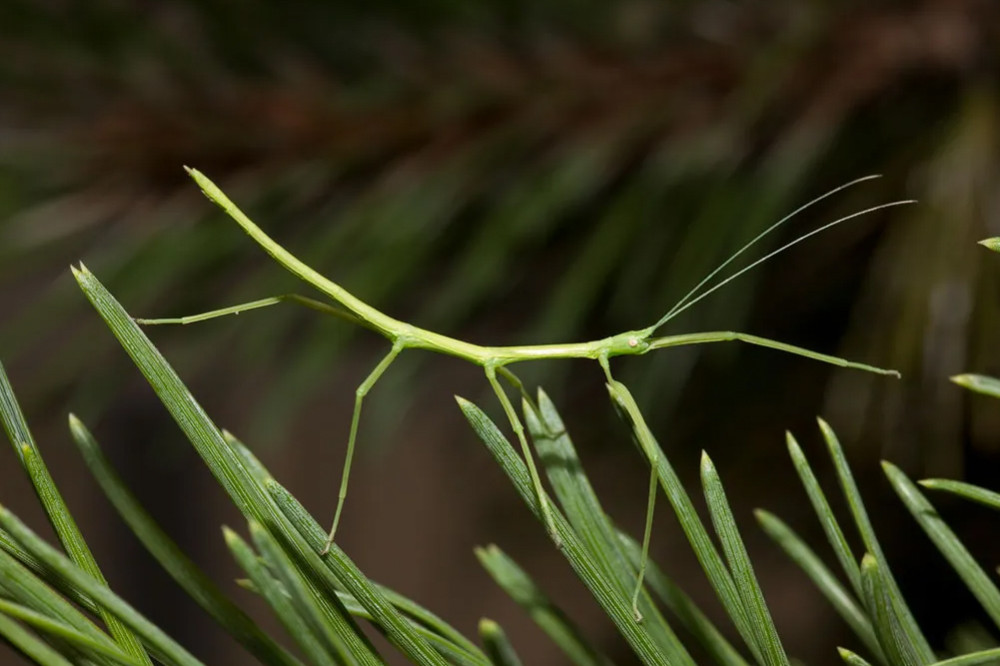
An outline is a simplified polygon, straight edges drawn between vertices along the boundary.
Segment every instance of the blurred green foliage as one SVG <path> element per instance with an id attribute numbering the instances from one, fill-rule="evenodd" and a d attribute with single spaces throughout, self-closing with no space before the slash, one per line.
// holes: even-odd
<path id="1" fill-rule="evenodd" d="M 885 454 L 916 476 L 963 477 L 991 487 L 990 443 L 1000 441 L 1000 412 L 942 381 L 969 368 L 996 375 L 1000 360 L 990 332 L 1000 330 L 996 273 L 973 241 L 999 233 L 1000 7 L 994 0 L 688 2 L 345 2 L 180 0 L 150 3 L 4 0 L 0 5 L 0 349 L 29 412 L 96 414 L 135 375 L 77 292 L 66 266 L 83 258 L 137 317 L 187 314 L 290 290 L 295 284 L 202 197 L 180 169 L 184 163 L 202 168 L 282 243 L 374 305 L 403 318 L 478 342 L 519 344 L 594 338 L 650 322 L 713 266 L 762 228 L 819 193 L 866 173 L 884 173 L 886 178 L 827 202 L 771 240 L 773 246 L 842 214 L 899 197 L 919 198 L 921 205 L 854 222 L 803 245 L 686 313 L 666 333 L 730 327 L 902 370 L 902 382 L 881 381 L 740 347 L 674 349 L 620 368 L 655 430 L 696 451 L 703 441 L 735 441 L 732 456 L 761 457 L 754 435 L 793 426 L 782 397 L 820 401 L 860 471 Z M 240 411 L 255 418 L 254 445 L 277 441 L 334 375 L 349 375 L 351 351 L 372 355 L 351 327 L 291 308 L 155 334 L 156 343 L 197 391 L 208 381 L 226 382 Z M 579 419 L 574 429 L 597 439 L 586 419 L 608 411 L 574 409 L 603 391 L 599 381 L 575 382 L 574 366 L 553 365 L 525 380 L 540 381 Z M 399 366 L 371 402 L 369 424 L 407 404 L 417 367 Z M 138 486 L 154 494 L 177 477 L 158 469 Z M 916 556 L 912 575 L 927 583 L 928 570 Z M 346 438 L 346 424 L 331 424 L 331 439 Z M 745 380 L 719 369 L 754 369 Z"/>
<path id="2" fill-rule="evenodd" d="M 963 398 L 939 380 L 966 367 L 995 367 L 996 347 L 971 331 L 992 330 L 1000 312 L 972 241 L 996 231 L 998 203 L 1000 10 L 990 1 L 896 2 L 780 1 L 758 6 L 711 0 L 680 2 L 472 2 L 278 3 L 189 0 L 147 4 L 7 1 L 0 12 L 0 302 L 5 303 L 0 345 L 7 358 L 29 359 L 35 372 L 23 392 L 29 401 L 66 394 L 103 344 L 63 268 L 82 257 L 139 316 L 186 314 L 285 291 L 292 284 L 187 183 L 180 165 L 193 164 L 212 176 L 283 243 L 376 306 L 425 326 L 491 343 L 532 343 L 591 338 L 649 322 L 740 243 L 817 193 L 865 173 L 887 174 L 878 184 L 847 193 L 792 225 L 775 244 L 842 213 L 907 195 L 922 205 L 865 219 L 821 237 L 678 318 L 670 332 L 740 328 L 901 369 L 905 383 L 891 387 L 863 375 L 833 373 L 825 410 L 850 443 L 870 435 L 912 436 L 920 461 L 941 475 L 962 471 Z M 212 360 L 170 347 L 184 332 L 164 333 L 163 342 L 181 367 L 252 366 L 271 386 L 256 421 L 274 438 L 344 350 L 351 329 L 318 322 L 312 314 L 288 311 L 200 329 L 200 348 L 229 349 Z M 627 370 L 641 402 L 657 395 L 657 420 L 669 417 L 682 389 L 712 391 L 687 382 L 702 353 L 725 359 L 727 352 L 693 349 L 664 354 Z M 1000 422 L 976 410 L 970 423 L 981 432 L 996 432 Z M 42 351 L 68 326 L 57 351 Z M 776 377 L 799 381 L 778 364 Z"/>
<path id="3" fill-rule="evenodd" d="M 554 492 L 546 501 L 528 464 L 490 417 L 471 401 L 456 398 L 467 421 L 554 544 L 642 664 L 697 664 L 689 648 L 701 647 L 714 664 L 788 666 L 793 663 L 776 626 L 733 510 L 718 471 L 705 449 L 701 457 L 701 482 L 715 540 L 627 387 L 609 376 L 609 398 L 620 410 L 652 468 L 652 495 L 662 488 L 705 575 L 744 646 L 741 652 L 663 570 L 651 564 L 648 591 L 642 584 L 646 552 L 616 527 L 594 490 L 558 411 L 543 390 L 522 402 L 525 421 Z M 502 626 L 487 617 L 478 621 L 481 649 L 430 610 L 367 577 L 337 544 L 324 543 L 324 529 L 245 445 L 218 427 L 128 312 L 92 273 L 82 266 L 72 271 L 85 295 L 248 524 L 249 541 L 229 527 L 222 527 L 227 547 L 248 578 L 240 585 L 264 599 L 309 664 L 356 663 L 377 666 L 387 663 L 361 625 L 368 623 L 410 662 L 424 666 L 518 666 L 522 662 Z M 0 364 L 0 421 L 66 553 L 48 544 L 3 505 L 0 514 L 0 638 L 23 657 L 44 666 L 68 666 L 72 659 L 97 666 L 134 665 L 199 666 L 204 663 L 111 589 L 51 476 Z M 837 649 L 847 665 L 950 666 L 992 663 L 1000 653 L 982 625 L 970 624 L 949 643 L 972 651 L 951 657 L 934 650 L 896 581 L 843 448 L 832 428 L 820 418 L 818 423 L 852 520 L 843 527 L 792 433 L 787 434 L 788 450 L 816 517 L 844 574 L 838 578 L 788 524 L 765 510 L 755 512 L 763 528 L 815 584 L 854 633 L 873 662 L 842 646 Z M 69 426 L 91 472 L 139 540 L 173 579 L 260 663 L 287 666 L 303 663 L 252 619 L 212 581 L 156 523 L 116 473 L 83 423 L 71 414 Z M 475 553 L 494 580 L 539 626 L 574 665 L 599 666 L 613 663 L 514 560 L 492 545 Z M 885 461 L 882 468 L 900 499 L 995 625 L 1000 626 L 1000 590 L 914 482 L 897 466 Z M 1000 510 L 1000 493 L 962 482 L 931 478 L 920 483 Z M 992 397 L 1000 396 L 997 379 L 967 373 L 953 380 Z M 848 524 L 864 544 L 860 558 L 845 536 Z M 200 180 L 208 195 L 233 209 L 211 183 Z M 107 632 L 80 611 L 100 613 Z M 670 622 L 686 629 L 684 642 Z M 830 636 L 809 636 L 814 646 Z M 413 557 L 400 548 L 394 557 Z"/>

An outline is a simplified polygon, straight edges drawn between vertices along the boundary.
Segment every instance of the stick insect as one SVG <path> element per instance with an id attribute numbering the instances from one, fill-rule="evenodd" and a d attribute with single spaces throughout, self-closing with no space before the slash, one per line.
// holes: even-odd
<path id="1" fill-rule="evenodd" d="M 504 378 L 532 409 L 533 403 L 523 384 L 508 366 L 540 359 L 588 359 L 598 362 L 611 386 L 616 385 L 609 362 L 613 357 L 645 354 L 663 348 L 728 341 L 736 341 L 777 350 L 838 366 L 898 377 L 898 372 L 813 351 L 800 347 L 744 333 L 729 331 L 705 332 L 656 337 L 656 332 L 678 315 L 753 268 L 818 233 L 854 218 L 890 207 L 913 203 L 909 200 L 886 203 L 845 216 L 798 237 L 708 287 L 709 283 L 731 263 L 771 232 L 806 209 L 847 188 L 878 177 L 868 176 L 846 183 L 810 201 L 767 228 L 739 249 L 706 276 L 654 324 L 597 340 L 573 343 L 517 346 L 481 346 L 418 327 L 396 319 L 366 303 L 304 263 L 270 237 L 243 212 L 206 176 L 196 169 L 185 167 L 207 197 L 233 218 L 250 237 L 287 270 L 333 301 L 325 302 L 297 294 L 276 296 L 186 317 L 163 319 L 137 319 L 140 324 L 187 324 L 287 302 L 294 303 L 343 318 L 370 329 L 386 338 L 391 344 L 390 350 L 357 388 L 335 513 L 323 554 L 327 552 L 334 541 L 346 499 L 363 400 L 392 363 L 404 350 L 421 349 L 457 357 L 482 368 L 487 380 L 500 403 L 520 446 L 534 490 L 539 511 L 551 537 L 558 544 L 552 511 L 525 435 L 525 428 L 499 378 Z M 655 493 L 655 460 L 650 459 L 654 467 L 636 595 L 641 588 L 648 550 Z M 647 457 L 655 454 L 643 449 Z"/>

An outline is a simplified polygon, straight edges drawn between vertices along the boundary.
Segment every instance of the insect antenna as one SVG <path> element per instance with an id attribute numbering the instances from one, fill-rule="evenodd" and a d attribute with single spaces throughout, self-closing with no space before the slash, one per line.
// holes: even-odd
<path id="1" fill-rule="evenodd" d="M 822 194 L 802 205 L 777 221 L 742 246 L 702 279 L 686 294 L 651 328 L 654 331 L 678 314 L 698 292 L 704 286 L 732 262 L 764 238 L 784 224 L 806 210 L 835 194 L 861 183 L 880 178 L 879 173 L 858 178 L 843 184 Z"/>
<path id="2" fill-rule="evenodd" d="M 755 261 L 693 298 L 685 297 L 686 301 L 673 308 L 649 329 L 650 335 L 670 320 L 697 303 L 750 270 L 815 235 L 840 224 L 861 216 L 888 208 L 916 203 L 915 199 L 890 202 L 871 207 L 842 217 L 798 237 Z"/>

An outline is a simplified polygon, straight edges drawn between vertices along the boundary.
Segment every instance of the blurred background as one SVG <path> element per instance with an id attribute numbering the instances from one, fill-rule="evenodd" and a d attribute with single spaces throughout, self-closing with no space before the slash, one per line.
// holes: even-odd
<path id="1" fill-rule="evenodd" d="M 143 501 L 183 546 L 221 582 L 236 576 L 218 528 L 241 520 L 72 281 L 67 265 L 83 259 L 134 316 L 175 316 L 303 289 L 201 196 L 180 167 L 192 164 L 207 173 L 263 227 L 303 259 L 380 309 L 428 328 L 485 344 L 523 344 L 592 339 L 653 323 L 718 263 L 762 229 L 813 197 L 861 175 L 885 175 L 823 201 L 759 245 L 756 257 L 845 213 L 912 196 L 919 204 L 861 217 L 811 239 L 683 313 L 665 331 L 740 330 L 902 371 L 903 380 L 892 380 L 733 343 L 663 351 L 614 363 L 615 374 L 633 388 L 674 465 L 696 493 L 698 455 L 706 448 L 720 469 L 790 653 L 812 664 L 838 664 L 835 645 L 858 646 L 807 581 L 757 530 L 751 511 L 759 505 L 774 510 L 818 545 L 821 538 L 784 450 L 784 430 L 793 430 L 820 471 L 829 472 L 813 417 L 823 415 L 842 436 L 903 589 L 938 650 L 970 634 L 979 621 L 978 607 L 892 495 L 877 462 L 888 457 L 915 477 L 948 476 L 1000 488 L 1000 408 L 947 382 L 956 372 L 1000 372 L 1000 261 L 974 243 L 1000 231 L 1000 5 L 990 0 L 730 2 L 726 1 L 412 0 L 406 2 L 6 0 L 0 3 L 0 353 L 46 457 L 115 588 L 208 663 L 245 663 L 245 658 L 157 568 L 105 503 L 71 445 L 64 420 L 71 410 L 88 423 Z M 340 544 L 370 576 L 427 605 L 471 636 L 481 616 L 498 620 L 529 664 L 561 664 L 559 654 L 478 567 L 471 548 L 495 542 L 521 562 L 617 662 L 632 663 L 624 644 L 519 502 L 455 407 L 452 394 L 467 396 L 502 417 L 479 370 L 450 359 L 410 351 L 393 366 L 367 400 Z M 316 313 L 283 306 L 192 326 L 151 330 L 151 336 L 216 420 L 244 439 L 324 524 L 332 518 L 355 388 L 388 348 L 382 339 Z M 640 535 L 648 472 L 609 405 L 598 365 L 566 360 L 522 367 L 522 379 L 545 386 L 562 410 L 609 514 Z M 717 619 L 719 609 L 664 502 L 654 531 L 655 558 Z M 985 564 L 1000 562 L 995 515 L 933 498 L 947 520 Z M 0 499 L 41 529 L 44 521 L 12 452 L 0 467 Z"/>

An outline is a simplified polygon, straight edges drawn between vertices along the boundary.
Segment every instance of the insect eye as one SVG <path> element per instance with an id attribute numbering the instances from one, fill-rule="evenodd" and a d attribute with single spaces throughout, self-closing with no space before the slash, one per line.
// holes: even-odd
<path id="1" fill-rule="evenodd" d="M 637 339 L 633 337 L 628 340 L 628 345 L 633 348 L 637 347 L 639 343 Z"/>

